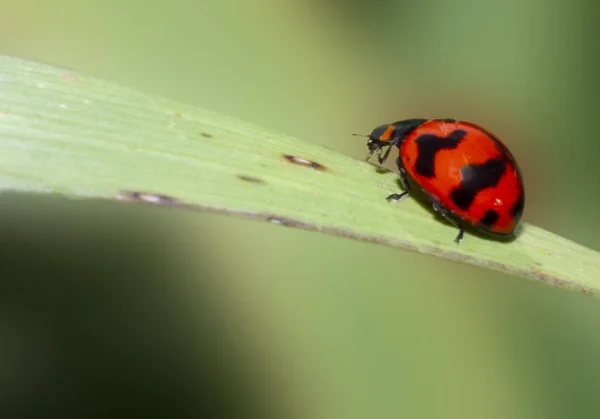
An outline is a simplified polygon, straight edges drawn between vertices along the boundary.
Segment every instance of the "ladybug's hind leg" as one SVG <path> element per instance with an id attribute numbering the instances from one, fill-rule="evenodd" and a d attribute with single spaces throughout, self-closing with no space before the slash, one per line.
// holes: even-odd
<path id="1" fill-rule="evenodd" d="M 463 227 L 457 224 L 450 216 L 447 210 L 441 207 L 438 202 L 433 202 L 433 209 L 437 212 L 449 222 L 457 228 L 459 229 L 459 232 L 454 241 L 458 244 L 460 244 L 464 239 L 464 231 Z"/>
<path id="2" fill-rule="evenodd" d="M 455 241 L 458 245 L 459 244 L 464 240 L 464 230 L 463 228 L 459 226 L 459 232 L 456 238 L 455 237 Z"/>
<path id="3" fill-rule="evenodd" d="M 400 201 L 406 197 L 410 194 L 410 188 L 406 173 L 405 172 L 400 165 L 400 160 L 398 157 L 397 162 L 399 170 L 399 175 L 400 181 L 405 192 L 399 193 L 395 193 L 390 195 L 385 199 L 392 200 L 396 202 Z"/>

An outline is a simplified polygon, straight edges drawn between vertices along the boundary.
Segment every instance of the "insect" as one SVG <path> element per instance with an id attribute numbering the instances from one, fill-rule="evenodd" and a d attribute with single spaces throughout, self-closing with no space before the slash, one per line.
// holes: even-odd
<path id="1" fill-rule="evenodd" d="M 387 200 L 399 201 L 418 189 L 423 198 L 431 204 L 434 210 L 460 230 L 455 240 L 458 244 L 463 241 L 466 227 L 496 238 L 507 238 L 512 237 L 524 210 L 524 188 L 521 172 L 511 152 L 494 134 L 472 123 L 450 119 L 409 119 L 379 126 L 367 136 L 368 160 L 375 154 L 381 165 L 388 158 L 393 145 L 400 149 L 396 163 L 404 192 L 388 195 Z"/>

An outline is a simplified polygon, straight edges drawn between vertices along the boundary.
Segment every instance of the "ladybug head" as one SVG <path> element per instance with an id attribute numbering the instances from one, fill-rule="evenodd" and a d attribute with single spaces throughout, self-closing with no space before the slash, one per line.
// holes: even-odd
<path id="1" fill-rule="evenodd" d="M 366 159 L 367 161 L 371 158 L 373 154 L 377 155 L 378 162 L 381 164 L 387 159 L 391 150 L 391 147 L 394 143 L 395 136 L 393 135 L 396 128 L 393 124 L 386 124 L 375 128 L 369 136 L 366 144 L 369 151 L 369 153 Z M 383 151 L 386 146 L 387 150 Z"/>
<path id="2" fill-rule="evenodd" d="M 409 133 L 428 120 L 426 119 L 408 119 L 378 126 L 368 135 L 367 146 L 369 153 L 366 159 L 367 161 L 371 158 L 373 154 L 376 154 L 380 165 L 387 159 L 393 146 L 399 147 Z"/>

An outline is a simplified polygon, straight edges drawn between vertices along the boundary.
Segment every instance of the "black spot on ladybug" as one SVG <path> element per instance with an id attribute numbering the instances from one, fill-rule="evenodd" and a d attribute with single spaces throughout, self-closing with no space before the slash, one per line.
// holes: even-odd
<path id="1" fill-rule="evenodd" d="M 519 197 L 512 207 L 511 208 L 509 212 L 512 217 L 521 217 L 519 216 L 523 213 L 524 207 L 524 198 L 522 192 L 519 196 Z"/>
<path id="2" fill-rule="evenodd" d="M 474 164 L 463 166 L 460 170 L 461 178 L 461 182 L 460 186 L 451 192 L 451 198 L 455 205 L 464 210 L 468 210 L 475 197 L 481 190 L 496 186 L 505 172 L 506 165 L 504 160 L 501 156 L 500 158 L 492 159 L 480 164 Z"/>
<path id="3" fill-rule="evenodd" d="M 201 132 L 200 135 L 206 138 L 213 138 L 213 135 L 210 134 L 205 132 Z"/>
<path id="4" fill-rule="evenodd" d="M 115 197 L 119 200 L 129 202 L 136 202 L 149 204 L 153 205 L 172 206 L 176 205 L 179 203 L 177 199 L 166 195 L 146 192 L 136 191 L 122 191 Z"/>
<path id="5" fill-rule="evenodd" d="M 483 217 L 480 222 L 484 225 L 488 227 L 491 227 L 495 225 L 499 218 L 499 214 L 496 211 L 492 210 L 488 210 Z"/>
<path id="6" fill-rule="evenodd" d="M 242 180 L 248 182 L 257 184 L 261 184 L 265 183 L 263 180 L 255 177 L 244 175 L 238 175 L 237 177 Z"/>
<path id="7" fill-rule="evenodd" d="M 316 162 L 299 157 L 294 156 L 290 155 L 284 155 L 284 158 L 290 162 L 298 165 L 308 167 L 313 169 L 322 171 L 326 170 L 326 167 Z"/>
<path id="8" fill-rule="evenodd" d="M 424 134 L 418 137 L 415 141 L 418 148 L 418 157 L 414 166 L 415 172 L 424 177 L 431 178 L 435 177 L 435 173 L 434 169 L 435 165 L 435 157 L 438 152 L 442 150 L 451 150 L 457 148 L 461 141 L 467 134 L 467 132 L 463 130 L 456 130 L 445 137 L 440 137 L 433 134 Z"/>

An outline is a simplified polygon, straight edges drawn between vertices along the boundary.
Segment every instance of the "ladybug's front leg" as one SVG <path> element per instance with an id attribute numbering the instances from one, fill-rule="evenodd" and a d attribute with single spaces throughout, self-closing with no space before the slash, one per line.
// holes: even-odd
<path id="1" fill-rule="evenodd" d="M 399 171 L 399 175 L 400 181 L 405 192 L 392 194 L 385 198 L 388 200 L 392 200 L 397 202 L 406 197 L 410 194 L 410 187 L 407 176 L 404 170 L 400 164 L 400 158 L 398 158 L 396 162 L 398 166 Z"/>
<path id="2" fill-rule="evenodd" d="M 383 164 L 387 159 L 392 149 L 392 144 L 388 144 L 390 145 L 386 145 L 387 147 L 386 151 L 385 151 L 382 156 L 381 152 L 382 148 L 380 148 L 380 152 L 378 156 L 378 158 L 379 164 Z"/>
<path id="3" fill-rule="evenodd" d="M 464 237 L 464 231 L 463 227 L 457 224 L 450 216 L 447 210 L 441 207 L 438 202 L 433 202 L 433 209 L 446 219 L 446 220 L 459 229 L 459 232 L 455 240 L 456 243 L 459 244 L 463 241 Z"/>

